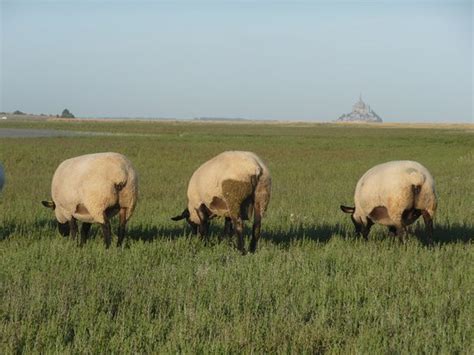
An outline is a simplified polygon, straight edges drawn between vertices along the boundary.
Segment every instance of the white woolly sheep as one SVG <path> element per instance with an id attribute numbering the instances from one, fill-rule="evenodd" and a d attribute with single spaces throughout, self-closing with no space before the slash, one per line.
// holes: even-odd
<path id="1" fill-rule="evenodd" d="M 433 219 L 437 206 L 437 201 L 433 177 L 427 169 L 419 163 L 414 161 L 393 161 L 375 166 L 366 172 L 360 179 L 357 184 L 354 197 L 355 207 L 340 206 L 343 212 L 350 213 L 357 232 L 367 239 L 371 227 L 375 222 L 389 227 L 390 234 L 398 235 L 403 242 L 407 226 L 413 223 L 422 215 L 425 223 L 429 242 L 431 242 L 433 230 Z"/>
<path id="2" fill-rule="evenodd" d="M 5 181 L 4 169 L 3 168 L 1 164 L 0 165 L 0 192 L 2 191 Z"/>
<path id="3" fill-rule="evenodd" d="M 176 221 L 186 219 L 195 235 L 199 229 L 200 236 L 206 236 L 209 226 L 209 220 L 217 216 L 225 217 L 225 233 L 231 235 L 234 228 L 237 236 L 237 248 L 244 254 L 246 253 L 244 245 L 243 232 L 243 220 L 248 220 L 253 212 L 254 219 L 252 231 L 252 237 L 249 248 L 251 252 L 255 252 L 260 235 L 261 221 L 269 203 L 271 192 L 271 179 L 270 172 L 258 156 L 251 152 L 237 151 L 228 151 L 220 154 L 201 165 L 194 173 L 189 182 L 187 193 L 188 205 L 181 215 L 171 218 Z"/>
<path id="4" fill-rule="evenodd" d="M 136 206 L 138 195 L 138 179 L 137 174 L 129 160 L 121 154 L 110 152 L 84 155 L 66 160 L 59 165 L 53 177 L 51 189 L 52 201 L 42 201 L 43 206 L 54 209 L 60 233 L 64 236 L 71 234 L 72 238 L 76 240 L 77 232 L 77 220 L 82 222 L 80 246 L 86 241 L 92 222 L 101 224 L 106 247 L 110 247 L 111 239 L 110 219 L 119 212 L 118 247 L 122 244 L 124 238 L 126 225 Z"/>

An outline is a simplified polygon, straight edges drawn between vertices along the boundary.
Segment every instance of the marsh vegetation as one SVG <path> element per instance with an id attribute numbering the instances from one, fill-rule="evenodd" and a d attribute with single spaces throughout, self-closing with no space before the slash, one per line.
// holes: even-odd
<path id="1" fill-rule="evenodd" d="M 51 129 L 108 133 L 107 135 L 0 139 L 0 159 L 5 167 L 7 182 L 0 197 L 0 352 L 121 352 L 175 353 L 180 352 L 266 352 L 473 353 L 472 300 L 473 289 L 474 185 L 474 136 L 472 131 L 450 127 L 417 128 L 308 124 L 276 124 L 177 122 L 87 122 L 78 120 L 69 122 L 2 122 L 6 128 Z M 93 226 L 92 237 L 81 249 L 58 233 L 51 213 L 42 207 L 40 201 L 50 197 L 51 176 L 61 161 L 83 153 L 114 151 L 127 155 L 140 175 L 140 198 L 123 247 L 104 249 L 99 227 Z M 224 220 L 214 220 L 207 242 L 191 236 L 187 224 L 170 221 L 186 204 L 186 187 L 191 174 L 200 164 L 224 150 L 253 150 L 265 161 L 273 176 L 272 198 L 262 225 L 262 235 L 257 253 L 241 257 L 230 239 L 222 239 Z M 434 175 L 439 201 L 432 246 L 424 246 L 422 220 L 413 225 L 407 243 L 402 245 L 379 226 L 374 227 L 367 242 L 354 237 L 351 220 L 338 209 L 340 204 L 352 204 L 355 185 L 360 176 L 374 164 L 397 159 L 418 160 Z"/>

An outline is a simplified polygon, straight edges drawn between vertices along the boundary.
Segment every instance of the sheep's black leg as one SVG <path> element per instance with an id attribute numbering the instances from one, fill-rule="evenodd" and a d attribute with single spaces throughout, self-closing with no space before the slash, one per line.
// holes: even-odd
<path id="1" fill-rule="evenodd" d="M 422 214 L 426 228 L 426 240 L 428 244 L 432 244 L 433 242 L 432 238 L 433 236 L 433 221 L 431 215 L 426 211 L 422 211 Z"/>
<path id="2" fill-rule="evenodd" d="M 367 224 L 362 226 L 360 233 L 362 236 L 366 241 L 368 240 L 368 236 L 371 228 L 374 223 L 373 223 L 371 219 L 367 219 Z"/>
<path id="3" fill-rule="evenodd" d="M 89 233 L 91 227 L 91 223 L 84 222 L 82 223 L 81 232 L 81 240 L 80 242 L 82 246 L 86 241 L 87 241 Z"/>
<path id="4" fill-rule="evenodd" d="M 203 219 L 199 225 L 199 234 L 202 240 L 206 243 L 208 242 L 208 236 L 209 226 L 210 224 L 208 220 L 207 219 Z"/>
<path id="5" fill-rule="evenodd" d="M 254 219 L 252 231 L 252 237 L 249 249 L 252 254 L 256 251 L 258 241 L 260 237 L 261 227 L 261 218 L 262 218 L 259 204 L 254 205 Z"/>
<path id="6" fill-rule="evenodd" d="M 243 222 L 240 216 L 235 218 L 232 218 L 232 223 L 233 223 L 237 238 L 237 247 L 240 252 L 244 255 L 246 254 L 245 245 L 244 247 L 243 228 Z"/>
<path id="7" fill-rule="evenodd" d="M 396 227 L 392 226 L 390 226 L 388 227 L 389 231 L 389 235 L 393 237 L 396 236 L 397 232 L 397 231 Z"/>
<path id="8" fill-rule="evenodd" d="M 103 236 L 104 234 L 104 240 L 106 248 L 109 248 L 111 243 L 111 230 L 110 221 L 106 218 L 105 217 L 104 222 L 101 226 L 102 226 Z"/>
<path id="9" fill-rule="evenodd" d="M 224 235 L 227 237 L 231 237 L 233 233 L 232 221 L 231 218 L 227 217 L 225 217 Z"/>
<path id="10" fill-rule="evenodd" d="M 198 230 L 200 238 L 205 241 L 206 244 L 207 242 L 207 236 L 209 229 L 209 212 L 207 208 L 204 204 L 200 204 L 202 205 L 198 208 L 200 209 L 196 209 L 197 214 L 200 221 L 198 226 Z"/>
<path id="11" fill-rule="evenodd" d="M 362 237 L 367 241 L 368 240 L 368 236 L 370 229 L 371 228 L 363 228 L 363 230 L 361 232 Z"/>
<path id="12" fill-rule="evenodd" d="M 396 233 L 401 243 L 404 244 L 406 241 L 406 228 L 403 226 L 397 226 L 396 229 Z"/>
<path id="13" fill-rule="evenodd" d="M 121 246 L 125 235 L 127 219 L 126 221 L 127 208 L 121 208 L 119 214 L 119 221 L 118 234 L 117 247 Z"/>
<path id="14" fill-rule="evenodd" d="M 77 236 L 78 228 L 76 219 L 73 216 L 69 222 L 70 232 L 70 233 L 72 240 L 77 241 Z"/>

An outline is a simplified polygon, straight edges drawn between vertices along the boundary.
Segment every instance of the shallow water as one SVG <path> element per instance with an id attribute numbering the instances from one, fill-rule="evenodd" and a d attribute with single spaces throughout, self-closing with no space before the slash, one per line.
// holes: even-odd
<path id="1" fill-rule="evenodd" d="M 25 138 L 48 137 L 61 137 L 68 136 L 89 135 L 94 133 L 82 132 L 78 132 L 63 130 L 39 129 L 30 129 L 8 128 L 0 128 L 0 138 Z"/>

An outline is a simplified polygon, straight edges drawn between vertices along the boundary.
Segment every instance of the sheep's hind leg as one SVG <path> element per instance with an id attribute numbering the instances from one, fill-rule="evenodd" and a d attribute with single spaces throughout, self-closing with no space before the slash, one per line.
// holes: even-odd
<path id="1" fill-rule="evenodd" d="M 254 208 L 254 219 L 252 231 L 252 237 L 249 249 L 251 253 L 254 253 L 256 250 L 259 238 L 260 238 L 261 227 L 261 223 L 262 215 L 260 209 L 260 205 L 256 204 Z"/>
<path id="2" fill-rule="evenodd" d="M 406 236 L 407 232 L 406 231 L 406 227 L 402 226 L 397 226 L 396 229 L 396 233 L 401 243 L 404 244 L 406 243 Z"/>
<path id="3" fill-rule="evenodd" d="M 119 214 L 119 226 L 117 244 L 118 247 L 121 246 L 125 237 L 125 232 L 127 224 L 127 209 L 125 208 L 121 208 Z"/>
<path id="4" fill-rule="evenodd" d="M 426 210 L 422 211 L 422 214 L 426 228 L 426 240 L 428 244 L 432 244 L 433 242 L 432 238 L 433 236 L 433 220 L 431 216 Z"/>
<path id="5" fill-rule="evenodd" d="M 69 222 L 70 232 L 70 233 L 72 240 L 77 241 L 77 236 L 78 228 L 76 219 L 73 216 Z"/>
<path id="6" fill-rule="evenodd" d="M 225 217 L 224 234 L 226 237 L 230 237 L 233 235 L 233 231 L 232 222 L 231 218 L 227 217 Z"/>
<path id="7" fill-rule="evenodd" d="M 389 236 L 394 237 L 397 235 L 397 230 L 395 226 L 390 226 L 388 227 L 389 231 Z"/>
<path id="8" fill-rule="evenodd" d="M 118 234 L 117 247 L 121 246 L 123 242 L 125 235 L 127 219 L 126 220 L 127 210 L 126 208 L 121 208 L 119 214 L 119 221 Z"/>
<path id="9" fill-rule="evenodd" d="M 233 217 L 232 219 L 232 223 L 233 223 L 237 238 L 237 247 L 240 252 L 244 255 L 246 254 L 245 245 L 244 247 L 243 228 L 243 222 L 241 217 Z"/>
<path id="10" fill-rule="evenodd" d="M 109 248 L 111 243 L 111 230 L 110 221 L 105 216 L 104 221 L 104 222 L 102 225 L 101 224 L 104 237 L 104 241 L 106 248 Z"/>
<path id="11" fill-rule="evenodd" d="M 87 241 L 89 233 L 91 227 L 91 223 L 83 222 L 81 228 L 81 242 L 80 240 L 81 246 Z"/>
<path id="12" fill-rule="evenodd" d="M 390 219 L 392 220 L 394 224 L 392 228 L 396 229 L 396 234 L 402 244 L 404 244 L 406 240 L 406 226 L 404 222 L 404 214 L 406 210 L 407 209 L 399 208 L 392 208 L 393 213 L 389 215 Z"/>

